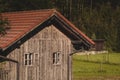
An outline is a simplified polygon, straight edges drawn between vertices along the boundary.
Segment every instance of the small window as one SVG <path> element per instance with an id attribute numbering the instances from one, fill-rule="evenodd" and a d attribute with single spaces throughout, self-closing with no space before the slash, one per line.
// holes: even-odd
<path id="1" fill-rule="evenodd" d="M 25 53 L 24 60 L 25 65 L 32 65 L 32 53 L 27 53 L 26 55 Z"/>
<path id="2" fill-rule="evenodd" d="M 34 57 L 35 61 L 35 64 L 38 65 L 39 65 L 39 55 L 37 54 L 35 54 L 35 59 Z"/>
<path id="3" fill-rule="evenodd" d="M 53 64 L 59 64 L 60 62 L 60 52 L 57 52 L 53 53 Z"/>

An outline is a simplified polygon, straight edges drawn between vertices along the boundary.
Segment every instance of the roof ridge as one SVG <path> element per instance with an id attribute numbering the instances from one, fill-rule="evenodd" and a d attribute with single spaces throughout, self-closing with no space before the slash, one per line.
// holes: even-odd
<path id="1" fill-rule="evenodd" d="M 13 14 L 22 13 L 31 12 L 35 11 L 33 12 L 45 11 L 53 11 L 53 12 L 57 10 L 55 9 L 40 9 L 36 10 L 30 10 L 18 11 L 6 12 L 1 13 L 4 14 Z"/>
<path id="2" fill-rule="evenodd" d="M 76 27 L 74 27 L 76 26 L 72 23 L 60 13 L 58 11 L 54 12 L 58 15 L 59 15 L 60 19 L 61 18 L 68 24 L 81 35 L 83 36 L 81 37 L 83 37 L 87 40 L 92 44 L 95 45 L 95 43 L 87 36 L 80 30 Z"/>
<path id="3" fill-rule="evenodd" d="M 14 32 L 14 35 L 18 36 L 13 38 L 12 39 L 5 43 L 5 45 L 0 46 L 1 47 L 5 50 L 6 49 L 11 45 L 15 44 L 17 41 L 18 40 L 25 36 L 26 35 L 31 31 L 35 30 L 35 29 L 46 21 L 48 20 L 52 20 L 50 19 L 55 16 L 61 19 L 63 19 L 61 20 L 67 24 L 80 35 L 87 40 L 87 42 L 91 43 L 93 46 L 94 42 L 90 39 L 78 29 L 66 18 L 59 12 L 58 13 L 57 9 L 53 8 L 54 9 L 46 9 L 34 10 L 22 11 L 8 12 L 2 13 L 3 18 L 7 18 L 8 20 L 9 21 L 10 21 L 11 30 L 9 30 L 6 32 L 13 35 Z M 17 29 L 13 26 L 21 26 L 21 28 L 20 28 L 16 30 Z M 2 43 L 1 42 L 8 38 L 5 38 L 4 40 L 0 40 L 1 44 Z M 23 27 L 27 26 L 27 28 L 26 29 Z M 32 20 L 36 19 L 35 20 L 35 21 Z M 24 32 L 23 30 L 24 28 Z"/>

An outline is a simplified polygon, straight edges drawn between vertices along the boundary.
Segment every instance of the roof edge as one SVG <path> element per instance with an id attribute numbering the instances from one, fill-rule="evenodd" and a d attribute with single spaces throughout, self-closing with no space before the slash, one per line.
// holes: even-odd
<path id="1" fill-rule="evenodd" d="M 23 10 L 19 11 L 15 11 L 7 12 L 3 12 L 0 14 L 12 14 L 23 13 L 27 12 L 31 12 L 35 11 L 33 12 L 44 11 L 55 11 L 55 9 L 41 9 L 37 10 L 25 10 L 21 11 Z"/>
<path id="2" fill-rule="evenodd" d="M 74 24 L 73 24 L 62 15 L 57 11 L 55 9 L 55 14 L 59 16 L 61 18 L 69 25 L 76 31 L 81 35 L 83 36 L 81 37 L 83 37 L 90 43 L 94 46 L 95 44 L 95 42 L 93 41 L 88 37 L 81 31 L 77 28 L 76 28 Z"/>
<path id="3" fill-rule="evenodd" d="M 34 28 L 30 28 L 29 30 L 30 31 L 23 34 L 25 35 L 22 35 L 12 43 L 6 47 L 2 48 L 2 50 L 6 50 L 8 47 L 12 45 L 18 41 L 23 37 L 28 34 L 30 33 L 28 32 L 34 31 L 32 30 L 37 29 L 35 28 L 41 25 L 46 21 L 49 20 L 53 15 L 54 17 L 54 12 L 57 10 L 53 9 L 45 9 L 47 10 L 44 9 L 42 10 L 36 10 L 35 11 L 43 11 L 50 10 L 51 12 L 52 13 L 48 15 L 50 16 L 47 16 L 40 24 L 38 21 L 37 25 L 36 23 Z M 27 11 L 20 11 L 21 12 L 29 12 Z M 31 12 L 34 11 L 33 9 L 32 11 L 31 9 Z M 15 13 L 13 12 L 8 12 L 11 13 Z M 16 14 L 18 13 L 16 12 L 15 12 Z M 18 12 L 19 12 L 19 11 L 18 11 Z"/>

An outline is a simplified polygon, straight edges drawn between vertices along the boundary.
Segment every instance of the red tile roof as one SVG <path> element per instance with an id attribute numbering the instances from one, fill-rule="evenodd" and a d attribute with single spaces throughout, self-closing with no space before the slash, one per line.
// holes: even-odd
<path id="1" fill-rule="evenodd" d="M 51 17 L 51 16 L 56 15 L 63 19 L 64 21 L 74 29 L 90 43 L 93 45 L 96 44 L 84 34 L 79 30 L 71 23 L 64 17 L 58 12 L 53 9 L 48 9 L 50 10 L 39 10 L 29 11 L 13 12 L 2 13 L 2 17 L 5 18 L 7 18 L 10 24 L 10 28 L 11 27 L 8 31 L 7 29 L 7 34 L 4 35 L 0 37 L 0 48 L 5 48 L 10 46 L 8 45 L 10 45 L 21 38 L 23 36 L 30 31 L 35 28 L 39 25 L 41 24 Z"/>

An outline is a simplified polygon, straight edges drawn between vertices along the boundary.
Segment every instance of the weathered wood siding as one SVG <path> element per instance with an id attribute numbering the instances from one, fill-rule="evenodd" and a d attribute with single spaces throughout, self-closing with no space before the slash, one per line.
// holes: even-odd
<path id="1" fill-rule="evenodd" d="M 71 77 L 71 75 L 68 76 L 68 74 L 72 73 L 70 71 L 68 71 L 68 63 L 71 63 L 69 62 L 68 61 L 68 54 L 72 53 L 71 52 L 71 43 L 70 39 L 61 32 L 55 26 L 51 25 L 51 26 L 46 27 L 30 39 L 25 42 L 25 43 L 21 45 L 19 49 L 15 49 L 13 52 L 8 55 L 8 57 L 16 60 L 19 61 L 20 65 L 20 77 L 19 75 L 20 80 L 68 80 L 68 77 Z M 17 73 L 16 69 L 16 64 L 11 62 L 9 63 L 7 63 L 7 65 L 10 69 L 10 75 L 9 80 L 16 80 Z M 29 66 L 24 65 L 24 59 L 25 53 L 32 53 L 32 64 L 33 65 Z M 58 64 L 53 64 L 53 53 L 59 51 L 60 53 L 60 63 Z"/>

